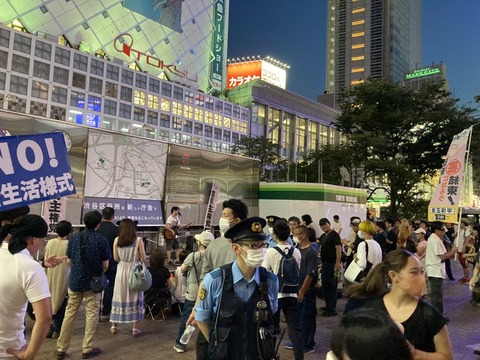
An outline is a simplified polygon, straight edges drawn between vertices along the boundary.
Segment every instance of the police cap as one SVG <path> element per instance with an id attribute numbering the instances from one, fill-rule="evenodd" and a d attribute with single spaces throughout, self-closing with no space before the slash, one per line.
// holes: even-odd
<path id="1" fill-rule="evenodd" d="M 283 219 L 279 217 L 274 215 L 269 215 L 266 217 L 267 223 L 271 228 L 278 220 L 282 220 Z"/>
<path id="2" fill-rule="evenodd" d="M 260 217 L 250 217 L 240 222 L 228 230 L 224 235 L 227 238 L 231 239 L 233 243 L 240 241 L 257 241 L 266 239 L 266 235 L 262 230 L 266 225 L 266 220 Z"/>

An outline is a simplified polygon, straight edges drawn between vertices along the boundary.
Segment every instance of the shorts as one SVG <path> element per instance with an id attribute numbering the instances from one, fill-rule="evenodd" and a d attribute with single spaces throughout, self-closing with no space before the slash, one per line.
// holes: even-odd
<path id="1" fill-rule="evenodd" d="M 457 257 L 460 263 L 463 268 L 468 268 L 468 265 L 466 261 L 466 257 L 465 259 L 462 255 L 464 254 L 462 252 L 458 252 L 458 253 Z"/>
<path id="2" fill-rule="evenodd" d="M 180 248 L 180 245 L 176 236 L 171 240 L 169 240 L 165 239 L 166 250 L 176 250 Z"/>

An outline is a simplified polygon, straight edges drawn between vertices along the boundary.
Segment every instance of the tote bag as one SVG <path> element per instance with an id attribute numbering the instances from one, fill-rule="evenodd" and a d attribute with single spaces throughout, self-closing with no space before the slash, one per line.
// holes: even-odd
<path id="1" fill-rule="evenodd" d="M 145 265 L 142 261 L 137 261 L 134 265 L 131 270 L 129 277 L 129 288 L 134 291 L 145 291 L 149 289 L 152 285 L 152 278 L 151 274 Z M 138 245 L 138 241 L 142 241 L 138 239 L 135 247 L 133 259 L 135 260 L 137 257 Z"/>

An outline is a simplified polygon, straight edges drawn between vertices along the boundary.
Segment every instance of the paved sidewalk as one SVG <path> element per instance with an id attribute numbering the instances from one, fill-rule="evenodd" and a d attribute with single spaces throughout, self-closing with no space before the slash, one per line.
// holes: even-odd
<path id="1" fill-rule="evenodd" d="M 172 348 L 178 331 L 179 316 L 169 315 L 165 321 L 154 322 L 149 318 L 142 323 L 142 337 L 132 338 L 129 325 L 119 326 L 119 331 L 117 335 L 112 335 L 109 330 L 110 323 L 99 323 L 96 336 L 95 346 L 99 346 L 104 352 L 95 358 L 102 359 L 129 360 L 165 359 L 174 360 L 178 359 L 189 360 L 195 359 L 194 342 L 195 334 L 185 353 L 179 354 Z M 480 307 L 474 307 L 468 302 L 470 295 L 467 285 L 462 285 L 457 281 L 444 280 L 444 302 L 445 314 L 450 320 L 448 328 L 456 360 L 479 359 L 473 353 L 473 349 L 480 345 L 480 333 L 478 329 L 480 317 Z M 317 319 L 317 326 L 315 354 L 305 355 L 305 359 L 325 359 L 325 355 L 329 348 L 330 334 L 339 317 L 325 318 L 318 314 Z M 70 348 L 67 353 L 71 359 L 81 359 L 81 344 L 84 326 L 84 312 L 78 315 L 77 324 Z M 56 340 L 46 339 L 37 359 L 42 360 L 53 359 Z M 458 262 L 452 261 L 453 272 L 457 279 L 461 279 L 461 270 Z M 280 353 L 281 359 L 293 359 L 293 351 L 285 350 L 281 347 Z M 345 299 L 340 299 L 337 310 L 343 311 Z M 31 334 L 32 321 L 27 320 L 27 334 Z M 324 302 L 318 298 L 317 307 L 324 306 Z"/>

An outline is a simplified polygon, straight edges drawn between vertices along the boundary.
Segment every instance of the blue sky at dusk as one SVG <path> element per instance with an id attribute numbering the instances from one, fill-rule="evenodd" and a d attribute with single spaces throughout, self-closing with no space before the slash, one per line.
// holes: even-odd
<path id="1" fill-rule="evenodd" d="M 260 55 L 264 57 L 268 55 L 290 65 L 287 76 L 287 90 L 312 99 L 325 90 L 326 0 L 304 0 L 296 2 L 289 0 L 230 0 L 230 21 L 228 58 L 233 58 Z M 480 94 L 480 0 L 423 0 L 423 65 L 427 66 L 442 61 L 447 65 L 447 78 L 450 84 L 450 89 L 454 96 L 460 99 L 460 104 L 466 104 L 473 101 L 473 97 Z"/>

